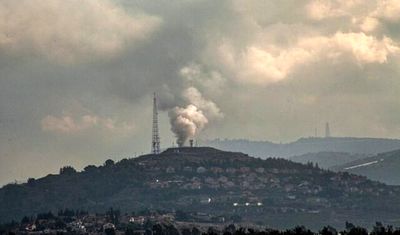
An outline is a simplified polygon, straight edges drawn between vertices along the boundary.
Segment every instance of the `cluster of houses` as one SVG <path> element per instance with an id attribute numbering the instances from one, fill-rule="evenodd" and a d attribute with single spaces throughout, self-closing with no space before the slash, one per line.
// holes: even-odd
<path id="1" fill-rule="evenodd" d="M 378 196 L 383 193 L 395 193 L 384 189 L 376 182 L 372 183 L 362 176 L 352 175 L 345 173 L 332 174 L 332 178 L 324 177 L 330 181 L 322 183 L 317 180 L 313 181 L 313 178 L 317 179 L 321 174 L 330 174 L 325 171 L 315 169 L 306 171 L 307 174 L 314 174 L 312 177 L 304 177 L 304 171 L 300 171 L 296 169 L 283 169 L 256 167 L 252 168 L 248 167 L 240 167 L 236 168 L 230 167 L 225 168 L 214 166 L 199 166 L 195 167 L 191 166 L 185 166 L 179 167 L 167 166 L 164 168 L 156 169 L 163 174 L 157 174 L 157 177 L 146 183 L 151 189 L 161 189 L 176 188 L 184 190 L 198 190 L 207 189 L 228 192 L 223 196 L 217 196 L 214 198 L 210 195 L 209 200 L 194 197 L 186 201 L 190 203 L 210 204 L 217 203 L 221 203 L 233 207 L 264 207 L 284 213 L 300 212 L 319 213 L 320 209 L 327 209 L 331 207 L 335 204 L 329 196 L 326 185 L 327 182 L 330 188 L 334 188 L 342 193 L 344 197 L 349 197 L 356 194 L 366 194 Z M 264 203 L 263 199 L 270 197 L 271 192 L 280 194 L 274 198 L 271 203 L 281 206 L 277 207 L 268 203 Z M 303 209 L 298 204 L 306 204 L 313 208 Z M 287 207 L 284 205 L 296 203 L 295 208 Z"/>
<path id="2" fill-rule="evenodd" d="M 188 166 L 182 168 L 183 173 L 194 173 L 194 176 L 189 178 L 179 174 L 178 170 L 171 166 L 167 166 L 164 170 L 166 174 L 171 174 L 171 177 L 165 177 L 162 179 L 157 178 L 147 184 L 152 188 L 167 188 L 177 186 L 183 189 L 201 189 L 202 187 L 206 187 L 214 189 L 221 189 L 219 188 L 227 189 L 236 187 L 240 187 L 242 189 L 255 190 L 264 188 L 268 185 L 272 186 L 279 183 L 279 179 L 272 174 L 265 174 L 265 169 L 260 167 L 253 170 L 249 167 L 231 168 L 212 167 L 208 168 L 201 166 L 195 168 Z"/>
<path id="3" fill-rule="evenodd" d="M 39 234 L 125 234 L 127 229 L 130 228 L 134 234 L 144 234 L 145 223 L 153 224 L 160 223 L 172 223 L 175 219 L 174 214 L 170 213 L 164 214 L 157 214 L 133 216 L 127 214 L 118 216 L 118 223 L 113 223 L 107 215 L 99 214 L 89 214 L 69 216 L 53 216 L 46 218 L 36 218 L 31 221 L 23 221 L 11 231 L 17 234 L 28 234 L 32 235 Z"/>

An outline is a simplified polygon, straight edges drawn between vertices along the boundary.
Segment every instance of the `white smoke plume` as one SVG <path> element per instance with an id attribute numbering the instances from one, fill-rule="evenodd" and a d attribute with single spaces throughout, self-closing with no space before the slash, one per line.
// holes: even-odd
<path id="1" fill-rule="evenodd" d="M 179 147 L 184 146 L 187 140 L 193 138 L 212 120 L 223 118 L 223 114 L 215 103 L 209 100 L 205 99 L 202 95 L 199 90 L 194 87 L 189 87 L 184 91 L 182 95 L 185 101 L 190 104 L 185 107 L 186 108 L 178 107 L 173 108 L 169 112 L 169 116 L 171 125 L 171 129 L 174 133 L 177 138 L 177 143 Z"/>
<path id="2" fill-rule="evenodd" d="M 198 109 L 195 105 L 190 104 L 186 108 L 176 107 L 170 110 L 169 114 L 171 126 L 171 129 L 175 134 L 177 138 L 177 143 L 179 147 L 183 147 L 188 138 L 192 138 L 200 131 L 201 131 L 208 122 L 208 119 L 204 115 L 202 111 Z"/>
<path id="3" fill-rule="evenodd" d="M 194 105 L 204 112 L 205 115 L 210 119 L 218 119 L 223 118 L 223 114 L 220 110 L 218 106 L 213 102 L 204 98 L 198 89 L 194 87 L 189 87 L 183 92 L 183 96 L 185 100 L 189 103 Z"/>

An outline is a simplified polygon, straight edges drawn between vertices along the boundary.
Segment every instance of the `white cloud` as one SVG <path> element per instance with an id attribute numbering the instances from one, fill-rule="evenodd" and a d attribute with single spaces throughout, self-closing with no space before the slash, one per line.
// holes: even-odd
<path id="1" fill-rule="evenodd" d="M 359 63 L 379 63 L 381 64 L 386 62 L 390 54 L 398 53 L 399 49 L 398 45 L 391 38 L 385 37 L 381 40 L 378 39 L 372 36 L 369 36 L 363 33 L 341 33 L 339 32 L 331 39 L 338 50 L 352 53 Z"/>
<path id="2" fill-rule="evenodd" d="M 134 130 L 134 126 L 132 123 L 122 122 L 117 122 L 110 118 L 104 118 L 94 115 L 85 115 L 76 117 L 72 117 L 71 115 L 65 114 L 60 117 L 49 115 L 43 118 L 41 121 L 42 130 L 50 132 L 60 133 L 65 134 L 73 134 L 92 129 L 97 129 L 114 132 L 123 133 L 128 133 Z"/>
<path id="3" fill-rule="evenodd" d="M 371 1 L 367 0 L 323 0 L 325 1 L 317 0 L 312 0 L 305 6 L 305 10 L 308 18 L 315 20 L 321 20 L 342 17 L 353 17 L 356 15 L 364 15 L 369 12 L 369 8 Z"/>
<path id="4" fill-rule="evenodd" d="M 248 83 L 263 84 L 267 84 L 283 80 L 302 66 L 308 65 L 314 62 L 325 59 L 334 60 L 339 63 L 341 58 L 347 57 L 353 59 L 356 64 L 361 65 L 371 63 L 385 63 L 390 55 L 398 54 L 399 50 L 398 44 L 388 37 L 381 39 L 362 33 L 346 33 L 338 32 L 331 36 L 309 36 L 299 37 L 296 42 L 286 47 L 270 44 L 255 42 L 244 49 L 240 51 L 236 49 L 228 43 L 222 44 L 217 52 L 220 62 L 229 69 L 233 71 L 239 81 Z"/>
<path id="5" fill-rule="evenodd" d="M 368 17 L 370 16 L 363 18 L 361 24 L 359 25 L 361 30 L 365 32 L 371 32 L 377 29 L 380 24 L 379 20 L 373 17 Z"/>
<path id="6" fill-rule="evenodd" d="M 345 13 L 344 12 L 338 9 L 334 9 L 332 5 L 329 1 L 325 2 L 321 1 L 311 1 L 306 7 L 307 12 L 309 17 L 316 20 L 319 20 L 330 17 L 336 17 L 341 16 Z"/>
<path id="7" fill-rule="evenodd" d="M 351 16 L 352 11 L 356 8 L 361 7 L 359 6 L 365 3 L 365 2 L 361 0 L 327 0 L 323 1 L 317 0 L 313 0 L 308 3 L 305 8 L 308 17 L 315 20 L 321 20 L 329 18 L 333 18 L 347 16 Z"/>
<path id="8" fill-rule="evenodd" d="M 308 18 L 318 21 L 335 18 L 343 17 L 347 17 L 352 20 L 350 23 L 356 24 L 363 32 L 370 32 L 376 29 L 381 20 L 385 20 L 395 22 L 400 19 L 400 0 L 363 0 L 365 1 L 357 0 L 327 0 L 323 1 L 317 0 L 312 0 L 305 7 Z"/>
<path id="9" fill-rule="evenodd" d="M 72 63 L 85 59 L 89 59 L 93 56 L 106 57 L 112 56 L 122 51 L 126 45 L 134 45 L 145 38 L 159 26 L 161 19 L 141 13 L 131 15 L 109 0 L 69 0 L 65 1 L 49 0 L 23 0 L 19 1 L 9 0 L 0 1 L 0 49 L 12 53 L 32 53 L 36 55 L 43 55 L 50 59 L 63 63 Z"/>
<path id="10" fill-rule="evenodd" d="M 377 17 L 385 19 L 391 21 L 396 21 L 400 19 L 400 1 L 398 0 L 379 0 L 377 4 L 377 9 L 371 14 Z"/>
<path id="11" fill-rule="evenodd" d="M 242 65 L 245 69 L 240 71 L 240 78 L 249 78 L 253 77 L 256 83 L 260 83 L 264 78 L 268 78 L 268 82 L 276 82 L 286 78 L 297 66 L 302 64 L 307 63 L 312 60 L 314 56 L 314 52 L 303 48 L 298 47 L 294 47 L 286 50 L 284 49 L 273 48 L 263 49 L 259 47 L 255 46 L 250 46 L 245 53 L 242 61 Z"/>

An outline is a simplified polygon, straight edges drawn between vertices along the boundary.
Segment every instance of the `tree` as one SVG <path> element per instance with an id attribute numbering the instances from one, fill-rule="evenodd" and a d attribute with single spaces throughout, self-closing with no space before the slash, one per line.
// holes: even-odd
<path id="1" fill-rule="evenodd" d="M 181 232 L 182 235 L 192 235 L 191 230 L 190 229 L 185 227 L 185 228 L 182 229 Z"/>
<path id="2" fill-rule="evenodd" d="M 58 218 L 57 218 L 55 223 L 54 225 L 56 229 L 64 229 L 66 228 L 66 224 L 62 219 Z"/>
<path id="3" fill-rule="evenodd" d="M 89 172 L 97 169 L 97 167 L 93 165 L 89 165 L 85 167 L 84 170 L 85 172 Z"/>
<path id="4" fill-rule="evenodd" d="M 113 228 L 106 228 L 104 231 L 106 235 L 115 235 L 116 233 L 115 234 L 115 229 Z"/>
<path id="5" fill-rule="evenodd" d="M 112 208 L 111 208 L 106 212 L 108 213 L 106 213 L 109 220 L 109 221 L 115 225 L 118 225 L 119 223 L 120 212 L 119 210 L 115 210 Z"/>
<path id="6" fill-rule="evenodd" d="M 174 225 L 170 224 L 171 225 L 165 225 L 165 230 L 166 234 L 173 235 L 180 235 L 178 230 Z"/>
<path id="7" fill-rule="evenodd" d="M 350 230 L 348 233 L 348 235 L 368 235 L 368 231 L 364 228 L 360 227 L 356 226 L 358 227 L 355 227 L 351 229 Z"/>
<path id="8" fill-rule="evenodd" d="M 319 235 L 337 235 L 337 230 L 334 228 L 330 226 L 326 226 L 322 228 L 319 233 L 321 234 Z"/>
<path id="9" fill-rule="evenodd" d="M 145 234 L 143 235 L 153 235 L 152 230 L 150 229 L 145 229 Z"/>
<path id="10" fill-rule="evenodd" d="M 24 216 L 21 221 L 21 224 L 27 224 L 31 222 L 32 221 L 31 218 L 30 218 L 26 216 Z"/>
<path id="11" fill-rule="evenodd" d="M 236 230 L 236 228 L 234 224 L 230 224 L 226 227 L 225 227 L 224 231 L 224 235 L 225 233 L 230 234 L 234 234 Z"/>
<path id="12" fill-rule="evenodd" d="M 355 228 L 355 225 L 347 221 L 345 223 L 345 227 L 346 231 L 350 232 L 349 231 L 354 228 Z"/>
<path id="13" fill-rule="evenodd" d="M 217 230 L 216 232 L 216 229 L 213 227 L 209 227 L 207 233 L 209 235 L 218 235 L 219 234 Z"/>
<path id="14" fill-rule="evenodd" d="M 125 235 L 134 235 L 134 230 L 132 228 L 128 227 L 125 231 Z"/>
<path id="15" fill-rule="evenodd" d="M 155 224 L 152 229 L 153 233 L 153 235 L 163 235 L 164 233 L 163 234 L 163 229 L 161 225 L 159 224 Z"/>
<path id="16" fill-rule="evenodd" d="M 33 185 L 35 183 L 35 179 L 33 178 L 29 178 L 27 181 L 28 185 Z"/>
<path id="17" fill-rule="evenodd" d="M 150 219 L 147 219 L 144 221 L 143 228 L 147 229 L 151 229 L 152 228 L 154 224 Z"/>
<path id="18" fill-rule="evenodd" d="M 266 228 L 265 233 L 263 234 L 274 235 L 280 235 L 282 234 L 281 231 L 274 229 Z"/>
<path id="19" fill-rule="evenodd" d="M 192 235 L 200 235 L 201 233 L 201 232 L 197 227 L 193 227 L 192 230 Z"/>
<path id="20" fill-rule="evenodd" d="M 387 230 L 386 229 L 381 222 L 376 222 L 375 227 L 374 225 L 372 232 L 371 230 L 371 235 L 385 235 L 387 234 Z M 388 229 L 389 231 L 389 228 Z"/>
<path id="21" fill-rule="evenodd" d="M 76 170 L 71 166 L 65 166 L 59 169 L 61 170 L 59 171 L 60 175 L 68 175 L 76 173 Z"/>
<path id="22" fill-rule="evenodd" d="M 105 161 L 104 166 L 109 167 L 114 165 L 114 161 L 110 159 L 109 159 Z"/>
<path id="23" fill-rule="evenodd" d="M 240 228 L 236 230 L 235 235 L 246 235 L 246 228 L 240 227 Z"/>
<path id="24" fill-rule="evenodd" d="M 314 233 L 308 229 L 303 226 L 297 226 L 293 229 L 289 231 L 291 232 L 288 233 L 299 235 L 314 235 Z"/>
<path id="25" fill-rule="evenodd" d="M 37 220 L 45 220 L 54 219 L 55 217 L 51 211 L 50 211 L 46 213 L 39 213 L 37 216 Z"/>

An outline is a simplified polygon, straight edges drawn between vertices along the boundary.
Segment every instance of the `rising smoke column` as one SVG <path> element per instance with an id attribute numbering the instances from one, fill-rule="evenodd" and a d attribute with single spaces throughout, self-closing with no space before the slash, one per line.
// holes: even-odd
<path id="1" fill-rule="evenodd" d="M 182 96 L 185 102 L 189 104 L 185 107 L 179 107 L 177 106 L 169 111 L 169 116 L 171 125 L 171 129 L 174 133 L 177 139 L 178 146 L 184 146 L 185 142 L 190 138 L 194 138 L 210 121 L 217 119 L 223 118 L 223 114 L 215 103 L 210 100 L 205 99 L 197 88 L 191 86 L 183 91 Z"/>
<path id="2" fill-rule="evenodd" d="M 176 107 L 169 111 L 169 116 L 171 125 L 171 129 L 175 134 L 177 138 L 177 143 L 179 147 L 182 147 L 189 138 L 193 138 L 199 131 L 201 131 L 208 122 L 208 119 L 204 115 L 202 111 L 198 109 L 195 105 L 191 104 L 186 107 L 187 108 Z"/>
<path id="3" fill-rule="evenodd" d="M 198 109 L 202 110 L 202 111 L 209 120 L 219 119 L 223 118 L 223 114 L 220 110 L 219 108 L 213 101 L 205 99 L 201 93 L 198 89 L 192 86 L 191 86 L 184 91 L 182 95 L 185 100 L 189 103 L 195 105 Z"/>

